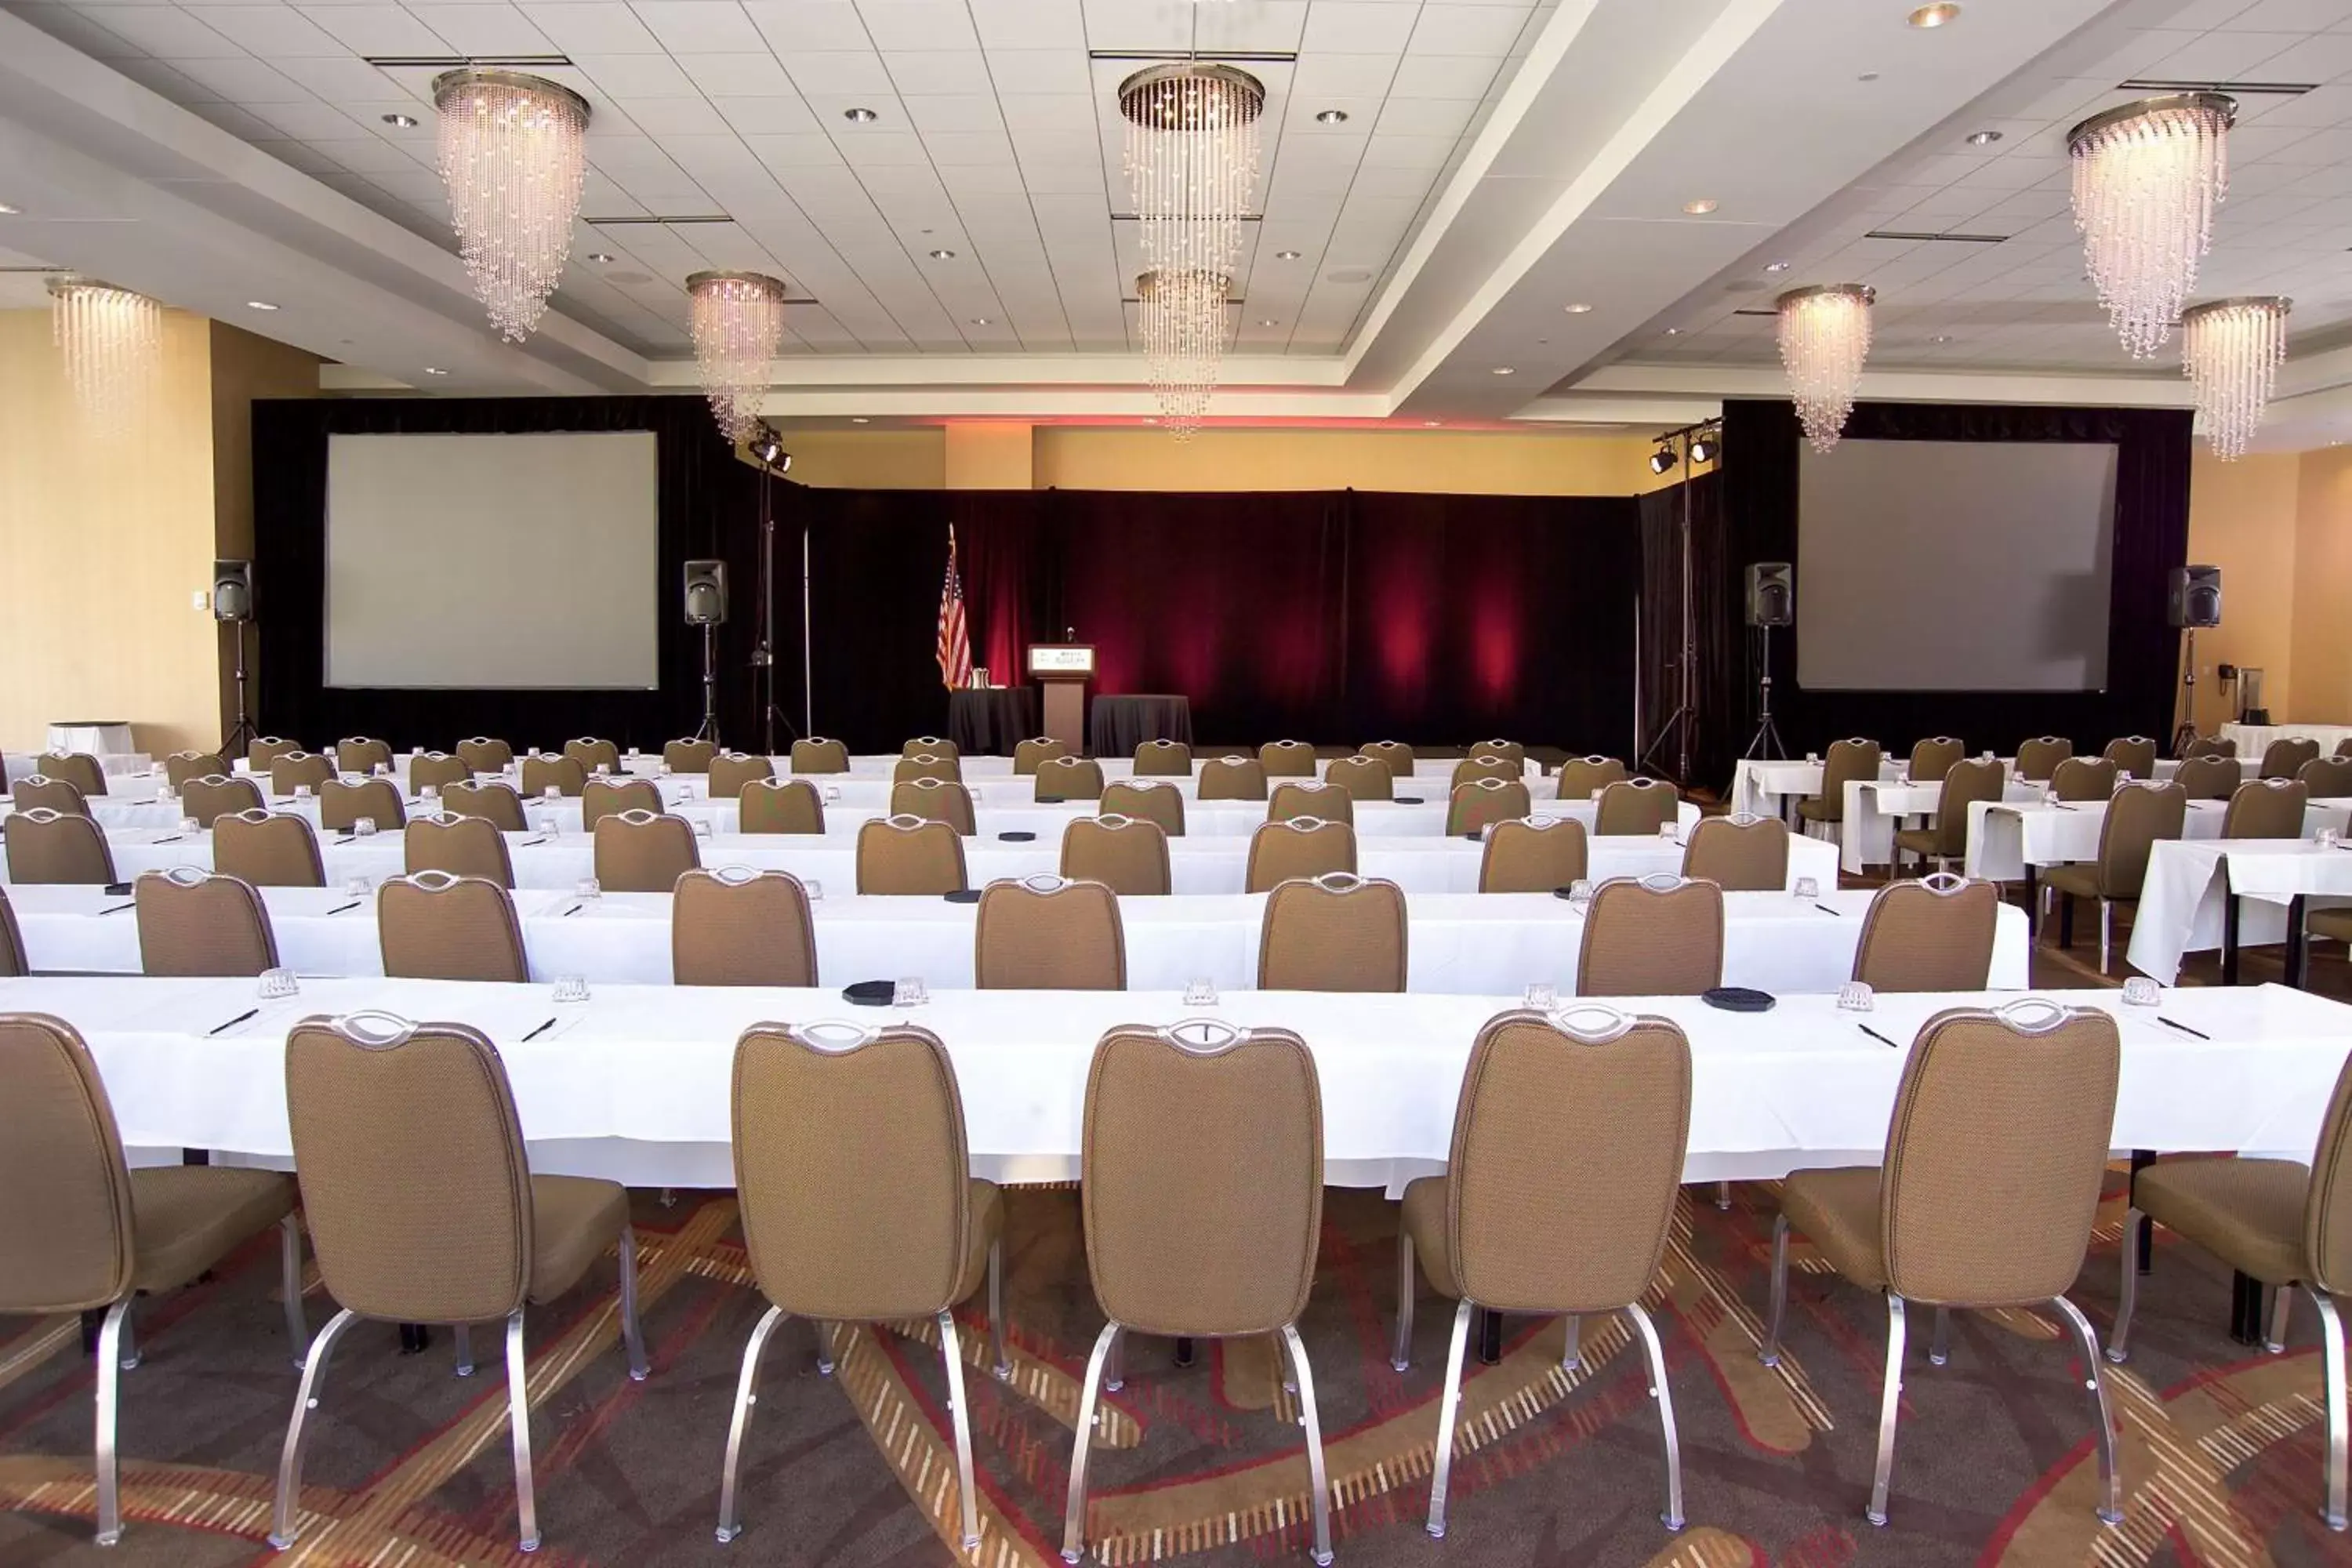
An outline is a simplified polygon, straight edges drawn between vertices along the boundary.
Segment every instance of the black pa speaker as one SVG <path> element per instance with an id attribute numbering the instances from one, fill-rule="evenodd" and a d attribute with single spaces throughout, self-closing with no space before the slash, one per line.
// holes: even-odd
<path id="1" fill-rule="evenodd" d="M 2218 565 L 2190 564 L 2172 569 L 2168 575 L 2168 624 L 2174 628 L 2210 628 L 2220 626 L 2221 616 L 2221 573 Z"/>
<path id="2" fill-rule="evenodd" d="M 253 618 L 252 586 L 252 566 L 248 560 L 215 559 L 211 602 L 215 619 L 224 622 L 245 622 Z"/>
<path id="3" fill-rule="evenodd" d="M 684 617 L 688 626 L 705 626 L 723 623 L 727 618 L 727 567 L 721 560 L 688 560 L 684 564 Z"/>
<path id="4" fill-rule="evenodd" d="M 1787 562 L 1763 562 L 1750 563 L 1747 569 L 1746 620 L 1748 626 L 1759 627 L 1786 627 L 1793 623 L 1793 566 Z"/>

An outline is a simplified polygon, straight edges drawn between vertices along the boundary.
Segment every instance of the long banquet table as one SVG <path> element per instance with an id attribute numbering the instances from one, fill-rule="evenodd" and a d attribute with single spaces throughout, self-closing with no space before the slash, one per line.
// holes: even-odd
<path id="1" fill-rule="evenodd" d="M 2177 975 L 2185 952 L 2279 942 L 2288 938 L 2290 911 L 2298 901 L 2333 903 L 2352 900 L 2352 847 L 2304 840 L 2162 840 L 2153 846 L 2126 955 L 2134 966 L 2168 984 Z M 2237 904 L 2237 931 L 2229 931 L 2233 903 Z M 2299 967 L 2290 955 L 2290 978 Z"/>

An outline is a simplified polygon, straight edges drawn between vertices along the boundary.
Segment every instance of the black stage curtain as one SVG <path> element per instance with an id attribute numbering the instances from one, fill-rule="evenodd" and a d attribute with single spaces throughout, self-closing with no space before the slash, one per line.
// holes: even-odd
<path id="1" fill-rule="evenodd" d="M 1960 441 L 2059 441 L 2111 443 L 2118 447 L 2107 689 L 2083 692 L 1949 692 L 1804 691 L 1796 683 L 1796 630 L 1772 633 L 1776 715 L 1780 733 L 1793 752 L 1822 751 L 1833 739 L 1853 735 L 1876 738 L 1893 752 L 1923 736 L 1945 731 L 1964 738 L 1972 752 L 1989 748 L 2009 754 L 2021 739 L 2042 734 L 2067 735 L 2080 751 L 2095 751 L 2117 735 L 2168 735 L 2178 673 L 2179 634 L 2166 625 L 2167 574 L 2187 560 L 2192 416 L 2186 410 L 1864 403 L 1856 406 L 1844 432 L 1848 438 Z M 1804 564 L 1797 553 L 1799 424 L 1788 402 L 1727 402 L 1724 420 L 1727 557 L 1722 565 L 1736 582 L 1748 562 L 1780 560 L 1795 562 L 1797 603 L 1804 604 Z M 1922 616 L 1937 614 L 1936 584 L 1890 584 L 1887 592 L 1909 596 Z M 1752 668 L 1733 709 L 1732 726 L 1744 738 L 1755 709 Z M 1720 625 L 1733 638 L 1740 636 L 1744 602 L 1736 595 L 1727 599 Z"/>
<path id="2" fill-rule="evenodd" d="M 1728 777 L 1730 763 L 1745 747 L 1748 733 L 1743 723 L 1742 584 L 1727 546 L 1723 475 L 1709 472 L 1639 497 L 1642 535 L 1641 739 L 1645 771 L 1691 783 Z M 1675 718 L 1682 703 L 1684 521 L 1688 498 L 1692 637 L 1695 654 L 1692 710 L 1684 720 Z M 1688 776 L 1683 777 L 1684 726 L 1688 725 Z"/>

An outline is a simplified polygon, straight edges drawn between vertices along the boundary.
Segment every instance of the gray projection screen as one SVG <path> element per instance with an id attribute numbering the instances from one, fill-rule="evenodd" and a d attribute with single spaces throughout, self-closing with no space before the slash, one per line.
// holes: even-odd
<path id="1" fill-rule="evenodd" d="M 2116 457 L 2113 444 L 1847 440 L 1824 456 L 1801 446 L 1799 463 L 1798 679 L 1806 689 L 2067 691 L 2104 689 L 2106 685 Z"/>
<path id="2" fill-rule="evenodd" d="M 658 686 L 658 541 L 656 438 L 651 431 L 516 435 L 331 435 L 328 447 L 324 684 L 331 688 L 650 689 Z"/>

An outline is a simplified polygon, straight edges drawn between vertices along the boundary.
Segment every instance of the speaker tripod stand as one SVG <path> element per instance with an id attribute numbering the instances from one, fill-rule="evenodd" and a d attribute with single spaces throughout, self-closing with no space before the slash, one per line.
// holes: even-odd
<path id="1" fill-rule="evenodd" d="M 1778 731 L 1772 710 L 1773 679 L 1770 670 L 1770 626 L 1757 627 L 1761 644 L 1759 685 L 1759 719 L 1756 730 L 1742 755 L 1746 761 L 1779 761 L 1787 759 L 1788 752 Z"/>
<path id="2" fill-rule="evenodd" d="M 224 757 L 233 757 L 259 737 L 249 715 L 248 676 L 246 654 L 246 623 L 242 618 L 228 621 L 236 645 L 234 679 L 235 688 L 235 719 L 224 740 L 222 750 Z"/>
<path id="3" fill-rule="evenodd" d="M 2171 749 L 2175 757 L 2185 756 L 2187 747 L 2198 738 L 2194 710 L 2196 677 L 2195 629 L 2189 626 L 2186 630 L 2186 658 L 2183 668 L 2181 717 L 2173 737 Z"/>
<path id="4" fill-rule="evenodd" d="M 715 638 L 717 627 L 715 623 L 706 622 L 701 626 L 703 637 L 703 666 L 702 683 L 705 700 L 703 718 L 692 738 L 698 741 L 706 741 L 716 746 L 720 740 L 717 709 L 717 677 Z"/>

